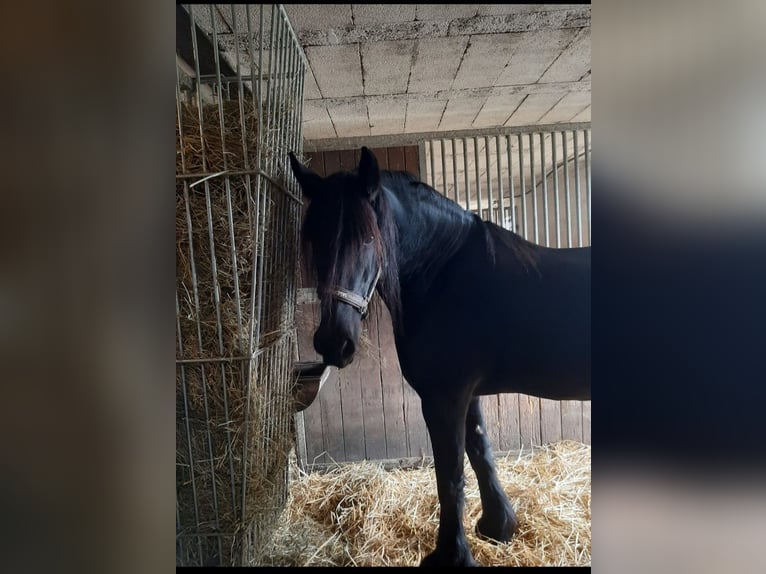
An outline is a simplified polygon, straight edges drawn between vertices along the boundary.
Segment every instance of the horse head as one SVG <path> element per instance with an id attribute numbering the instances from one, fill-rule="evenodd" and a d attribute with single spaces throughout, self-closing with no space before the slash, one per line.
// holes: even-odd
<path id="1" fill-rule="evenodd" d="M 343 368 L 353 361 L 361 333 L 361 325 L 385 265 L 383 244 L 374 206 L 380 192 L 380 172 L 375 157 L 368 148 L 363 147 L 358 168 L 352 171 L 344 171 L 322 177 L 304 165 L 290 152 L 291 167 L 305 198 L 309 201 L 301 233 L 303 252 L 317 283 L 317 292 L 321 305 L 321 322 L 314 336 L 314 347 L 327 364 Z"/>

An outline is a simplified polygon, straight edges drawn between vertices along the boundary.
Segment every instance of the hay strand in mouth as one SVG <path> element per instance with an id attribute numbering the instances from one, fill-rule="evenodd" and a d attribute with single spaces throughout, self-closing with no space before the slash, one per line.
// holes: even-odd
<path id="1" fill-rule="evenodd" d="M 293 566 L 415 566 L 434 549 L 439 519 L 439 508 L 433 468 L 386 471 L 380 463 L 363 462 L 341 465 L 327 472 L 299 475 L 292 483 L 287 507 L 273 541 L 262 553 L 260 563 L 264 565 Z M 473 531 L 481 513 L 478 485 L 470 466 L 466 463 L 464 526 L 474 558 L 485 566 L 542 566 L 591 565 L 590 446 L 572 441 L 562 441 L 521 455 L 501 457 L 496 460 L 498 477 L 517 513 L 520 529 L 509 544 L 495 544 L 478 538 Z"/>

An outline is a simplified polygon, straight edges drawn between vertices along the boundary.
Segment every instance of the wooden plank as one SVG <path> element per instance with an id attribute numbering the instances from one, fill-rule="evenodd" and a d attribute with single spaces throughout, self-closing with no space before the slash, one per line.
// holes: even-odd
<path id="1" fill-rule="evenodd" d="M 498 395 L 499 409 L 499 442 L 497 449 L 503 452 L 520 449 L 519 410 L 519 399 L 517 394 L 513 393 L 506 393 Z"/>
<path id="2" fill-rule="evenodd" d="M 582 414 L 583 442 L 587 444 L 591 444 L 591 401 L 582 401 Z"/>
<path id="3" fill-rule="evenodd" d="M 541 426 L 541 444 L 548 444 L 562 440 L 562 428 L 561 411 L 559 401 L 540 398 L 540 410 L 541 414 L 540 418 Z"/>
<path id="4" fill-rule="evenodd" d="M 389 169 L 387 148 L 370 148 L 373 153 L 378 161 L 379 169 L 383 170 L 387 170 Z"/>
<path id="5" fill-rule="evenodd" d="M 388 157 L 389 169 L 393 171 L 401 170 L 401 171 L 405 170 L 405 156 L 403 147 L 399 146 L 400 147 L 394 147 L 388 148 Z"/>
<path id="6" fill-rule="evenodd" d="M 349 170 L 353 170 L 357 165 L 355 154 L 355 150 L 341 150 L 340 153 L 340 165 L 341 169 L 345 171 Z"/>
<path id="7" fill-rule="evenodd" d="M 340 152 L 336 151 L 325 151 L 324 154 L 324 159 L 325 175 L 330 175 L 337 172 L 341 170 L 341 163 Z"/>
<path id="8" fill-rule="evenodd" d="M 407 146 L 404 148 L 405 160 L 405 170 L 409 172 L 419 178 L 420 178 L 419 156 L 418 151 L 418 146 Z"/>
<path id="9" fill-rule="evenodd" d="M 329 435 L 326 436 L 327 424 L 323 419 L 324 410 L 320 405 L 319 399 L 330 392 L 324 390 L 326 382 L 312 406 L 304 412 L 304 422 L 306 429 L 307 460 L 308 464 L 318 456 L 317 462 L 321 460 L 329 463 L 329 459 L 325 453 L 327 451 L 329 443 L 328 441 Z M 310 330 L 313 350 L 313 335 L 320 322 L 320 306 L 317 302 L 309 305 L 312 321 Z M 309 440 L 308 434 L 313 433 L 318 434 L 321 439 Z M 319 360 L 322 357 L 314 350 L 315 357 Z"/>
<path id="10" fill-rule="evenodd" d="M 325 176 L 324 160 L 324 156 L 325 152 L 308 152 L 306 155 L 308 160 L 307 165 L 316 173 L 321 176 Z"/>
<path id="11" fill-rule="evenodd" d="M 422 412 L 420 397 L 404 378 L 403 380 L 404 408 L 408 442 L 408 456 L 417 457 L 432 454 L 429 448 L 427 437 L 427 430 Z"/>
<path id="12" fill-rule="evenodd" d="M 365 449 L 366 459 L 375 460 L 387 458 L 386 436 L 384 416 L 383 393 L 381 374 L 380 355 L 377 314 L 371 309 L 367 319 L 363 324 L 364 334 L 368 340 L 367 344 L 361 346 L 357 359 L 360 363 L 360 374 L 363 410 Z"/>
<path id="13" fill-rule="evenodd" d="M 562 438 L 568 440 L 575 440 L 581 442 L 583 441 L 583 412 L 581 403 L 577 401 L 566 400 L 561 402 Z"/>
<path id="14" fill-rule="evenodd" d="M 387 453 L 387 458 L 400 458 L 408 456 L 407 438 L 403 407 L 404 403 L 403 382 L 394 341 L 393 332 L 389 311 L 382 303 L 373 309 L 377 311 L 378 323 L 380 370 L 379 374 L 381 380 Z"/>
<path id="15" fill-rule="evenodd" d="M 540 426 L 540 399 L 524 394 L 519 394 L 520 432 L 521 448 L 526 449 L 541 445 Z"/>
<path id="16" fill-rule="evenodd" d="M 343 439 L 345 447 L 345 461 L 360 461 L 365 459 L 365 440 L 362 398 L 360 374 L 360 362 L 356 360 L 348 366 L 339 370 L 341 406 L 343 433 Z"/>
<path id="17" fill-rule="evenodd" d="M 493 449 L 498 448 L 499 440 L 499 427 L 500 427 L 498 411 L 498 395 L 481 396 L 481 407 L 488 438 Z"/>
<path id="18" fill-rule="evenodd" d="M 340 462 L 346 460 L 343 426 L 342 408 L 338 370 L 333 368 L 319 395 L 323 440 L 327 458 L 323 457 L 318 458 L 317 462 L 323 460 L 328 463 L 332 460 Z M 303 412 L 308 413 L 313 406 Z"/>

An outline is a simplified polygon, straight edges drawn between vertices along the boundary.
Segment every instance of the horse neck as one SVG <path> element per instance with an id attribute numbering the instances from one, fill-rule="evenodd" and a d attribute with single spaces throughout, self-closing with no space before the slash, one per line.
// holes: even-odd
<path id="1" fill-rule="evenodd" d="M 423 289 L 427 287 L 440 268 L 462 247 L 475 223 L 474 216 L 421 183 L 417 184 L 396 182 L 392 179 L 389 186 L 384 178 L 383 191 L 386 195 L 391 213 L 395 220 L 398 234 L 398 250 L 397 255 L 400 285 L 404 288 L 414 286 Z"/>

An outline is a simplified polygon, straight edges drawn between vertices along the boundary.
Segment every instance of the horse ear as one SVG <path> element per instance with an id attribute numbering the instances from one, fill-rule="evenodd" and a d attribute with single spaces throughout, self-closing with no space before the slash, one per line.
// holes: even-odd
<path id="1" fill-rule="evenodd" d="M 363 185 L 363 189 L 370 201 L 375 199 L 379 190 L 380 178 L 380 172 L 377 161 L 373 153 L 366 147 L 362 147 L 358 172 Z"/>
<path id="2" fill-rule="evenodd" d="M 301 188 L 304 195 L 310 198 L 314 197 L 315 194 L 319 187 L 322 178 L 310 169 L 304 166 L 296 157 L 293 152 L 289 152 L 289 158 L 292 170 Z"/>

